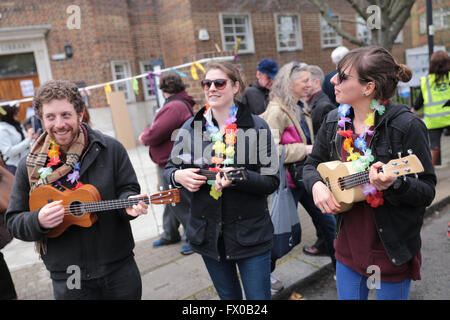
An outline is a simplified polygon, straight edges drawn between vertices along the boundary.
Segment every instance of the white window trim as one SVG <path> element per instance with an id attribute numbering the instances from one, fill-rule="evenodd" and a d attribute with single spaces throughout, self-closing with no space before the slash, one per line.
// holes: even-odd
<path id="1" fill-rule="evenodd" d="M 224 13 L 219 13 L 220 30 L 221 34 L 222 44 L 222 50 L 227 51 L 225 44 L 225 38 L 223 20 L 223 16 L 247 16 L 248 26 L 247 35 L 248 39 L 247 43 L 248 45 L 248 49 L 246 50 L 239 50 L 239 54 L 255 53 L 255 49 L 253 33 L 252 28 L 251 14 L 249 13 L 244 12 L 240 13 L 231 13 L 228 12 Z"/>
<path id="2" fill-rule="evenodd" d="M 112 60 L 111 63 L 111 70 L 113 78 L 113 80 L 118 80 L 116 77 L 115 69 L 115 65 L 117 65 L 121 64 L 125 66 L 125 78 L 131 77 L 131 71 L 130 64 L 128 60 Z M 135 94 L 130 83 L 130 81 L 125 81 L 125 83 L 127 89 L 128 97 L 129 98 L 125 97 L 127 102 L 135 102 L 136 100 Z M 115 91 L 119 91 L 118 87 L 118 84 L 114 84 Z"/>
<path id="3" fill-rule="evenodd" d="M 292 51 L 303 50 L 302 34 L 301 23 L 301 18 L 299 14 L 281 13 L 275 13 L 274 15 L 274 19 L 275 29 L 276 39 L 277 51 L 281 52 L 288 51 Z M 279 42 L 278 21 L 278 16 L 297 16 L 297 19 L 298 23 L 296 33 L 297 43 L 298 43 L 297 47 L 284 48 L 280 48 Z"/>
<path id="4" fill-rule="evenodd" d="M 149 83 L 148 84 L 148 79 L 149 78 L 146 77 L 142 78 L 142 85 L 144 89 L 144 99 L 147 100 L 156 99 L 156 95 L 155 94 L 151 95 L 148 94 L 148 92 L 151 88 L 152 89 Z M 145 70 L 144 65 L 146 64 L 150 64 L 151 66 L 151 61 L 147 60 L 143 61 L 140 61 L 139 64 L 141 72 L 141 74 L 145 73 L 149 72 Z M 156 86 L 154 81 L 155 88 L 156 90 Z"/>
<path id="5" fill-rule="evenodd" d="M 331 44 L 324 45 L 323 40 L 323 35 L 322 22 L 322 18 L 326 23 L 326 21 L 319 12 L 320 33 L 321 41 L 321 47 L 324 48 L 332 48 L 337 47 L 342 45 L 342 37 L 338 34 L 336 32 L 337 36 L 337 40 L 336 44 L 330 45 Z M 341 15 L 336 14 L 332 16 L 337 16 L 339 20 L 340 16 Z M 340 20 L 338 24 L 340 27 Z M 334 29 L 333 30 L 334 32 Z"/>

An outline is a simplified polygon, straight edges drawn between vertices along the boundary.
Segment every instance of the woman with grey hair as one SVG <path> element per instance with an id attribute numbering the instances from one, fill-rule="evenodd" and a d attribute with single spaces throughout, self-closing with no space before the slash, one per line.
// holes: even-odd
<path id="1" fill-rule="evenodd" d="M 270 94 L 270 101 L 266 110 L 261 116 L 268 123 L 273 135 L 275 143 L 279 145 L 279 152 L 284 144 L 285 150 L 285 164 L 298 163 L 306 160 L 307 155 L 311 153 L 314 140 L 311 118 L 307 113 L 303 111 L 303 103 L 301 100 L 307 96 L 311 87 L 311 83 L 310 79 L 311 73 L 307 70 L 307 64 L 292 62 L 283 66 L 279 71 L 272 86 Z M 304 184 L 297 182 L 297 187 L 287 169 L 286 172 L 290 189 L 297 206 L 299 201 L 311 217 L 314 223 L 319 229 L 324 236 L 327 250 L 334 264 L 334 251 L 333 242 L 334 238 L 335 222 L 333 218 L 322 214 L 320 210 L 315 206 L 311 194 L 307 193 Z M 280 291 L 283 287 L 280 280 L 272 274 L 271 279 L 273 293 Z M 272 259 L 271 272 L 275 269 L 275 259 Z"/>

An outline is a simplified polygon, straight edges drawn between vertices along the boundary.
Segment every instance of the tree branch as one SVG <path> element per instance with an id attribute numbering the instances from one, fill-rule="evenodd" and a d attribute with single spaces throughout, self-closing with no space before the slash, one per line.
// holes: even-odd
<path id="1" fill-rule="evenodd" d="M 368 16 L 366 12 L 363 10 L 356 4 L 354 0 L 347 0 L 347 1 L 356 12 L 365 20 L 367 20 Z"/>
<path id="2" fill-rule="evenodd" d="M 407 1 L 402 1 L 403 5 L 399 14 L 395 19 L 390 33 L 389 35 L 390 39 L 389 40 L 393 43 L 398 35 L 400 31 L 403 27 L 406 21 L 410 16 L 410 12 L 413 5 L 414 5 L 414 1 L 406 0 Z"/>
<path id="3" fill-rule="evenodd" d="M 320 12 L 321 15 L 332 29 L 341 36 L 346 39 L 352 43 L 361 46 L 363 46 L 368 45 L 363 41 L 358 39 L 352 35 L 346 32 L 342 31 L 342 30 L 336 22 L 329 18 L 328 13 L 328 8 L 326 8 L 317 0 L 309 0 L 312 4 L 316 6 Z"/>

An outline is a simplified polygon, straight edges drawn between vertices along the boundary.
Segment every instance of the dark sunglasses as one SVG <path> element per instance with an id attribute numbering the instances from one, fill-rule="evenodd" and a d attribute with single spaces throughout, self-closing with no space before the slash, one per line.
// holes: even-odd
<path id="1" fill-rule="evenodd" d="M 353 76 L 342 71 L 338 71 L 338 84 L 341 84 L 343 81 L 348 79 L 348 77 L 351 77 L 359 79 L 361 81 L 365 82 L 369 82 L 372 80 L 369 80 Z"/>
<path id="2" fill-rule="evenodd" d="M 219 90 L 220 90 L 224 89 L 227 83 L 227 79 L 218 79 L 212 80 L 204 79 L 206 80 L 202 80 L 201 83 L 202 86 L 204 90 L 210 89 L 211 85 L 214 83 L 215 88 Z"/>

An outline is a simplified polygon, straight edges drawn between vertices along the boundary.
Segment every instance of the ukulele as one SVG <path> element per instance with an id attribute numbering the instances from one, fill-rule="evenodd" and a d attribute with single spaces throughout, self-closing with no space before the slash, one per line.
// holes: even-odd
<path id="1" fill-rule="evenodd" d="M 215 180 L 216 178 L 217 173 L 220 173 L 221 178 L 222 177 L 226 176 L 226 179 L 230 180 L 233 182 L 240 181 L 244 181 L 248 179 L 248 174 L 246 170 L 246 168 L 238 168 L 225 172 L 221 172 L 204 169 L 200 169 L 200 171 L 195 173 L 206 177 L 207 177 L 208 180 Z"/>
<path id="2" fill-rule="evenodd" d="M 65 212 L 63 222 L 48 233 L 45 237 L 52 238 L 60 236 L 70 225 L 77 225 L 81 227 L 90 227 L 96 222 L 98 218 L 95 212 L 119 209 L 129 208 L 141 201 L 154 204 L 162 204 L 175 203 L 180 202 L 179 189 L 172 189 L 159 192 L 148 197 L 140 197 L 124 199 L 102 201 L 99 192 L 93 185 L 85 184 L 73 191 L 58 184 L 44 185 L 33 190 L 29 199 L 29 206 L 31 211 L 38 210 L 48 203 L 62 199 Z"/>
<path id="3" fill-rule="evenodd" d="M 369 171 L 356 172 L 351 162 L 342 162 L 338 160 L 319 164 L 317 170 L 325 183 L 341 206 L 340 212 L 349 211 L 354 203 L 364 201 L 365 199 L 361 185 L 370 183 L 369 176 Z M 396 177 L 403 176 L 409 174 L 416 174 L 425 171 L 419 159 L 409 151 L 410 155 L 405 157 L 392 160 L 378 169 L 378 172 L 382 172 L 386 175 Z"/>

